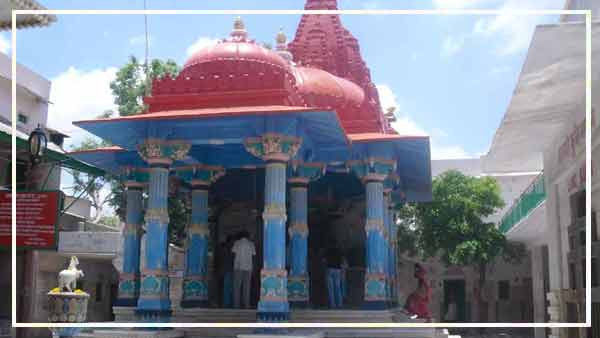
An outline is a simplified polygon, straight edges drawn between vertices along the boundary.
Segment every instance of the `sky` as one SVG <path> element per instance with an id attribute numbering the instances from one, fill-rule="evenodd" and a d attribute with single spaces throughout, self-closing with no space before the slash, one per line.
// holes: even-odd
<path id="1" fill-rule="evenodd" d="M 487 152 L 493 136 L 508 106 L 527 52 L 533 31 L 537 24 L 556 23 L 559 17 L 543 16 L 405 15 L 401 16 L 383 15 L 362 16 L 342 16 L 342 22 L 359 41 L 362 55 L 368 66 L 384 107 L 395 106 L 398 121 L 393 126 L 402 134 L 430 134 L 433 159 L 476 157 Z M 85 132 L 72 125 L 72 121 L 93 118 L 103 111 L 115 108 L 109 85 L 117 70 L 132 55 L 144 58 L 144 17 L 140 15 L 59 15 L 57 21 L 49 27 L 18 30 L 17 61 L 52 81 L 49 111 L 49 125 L 71 135 L 67 148 L 86 137 Z M 171 59 L 182 65 L 193 52 L 228 36 L 235 17 L 227 15 L 153 15 L 148 17 L 150 58 Z M 340 9 L 433 9 L 437 8 L 498 9 L 563 9 L 565 0 L 367 0 L 338 0 Z M 218 1 L 148 0 L 148 9 L 303 9 L 304 0 Z M 291 41 L 300 18 L 298 15 L 242 15 L 250 36 L 260 42 L 272 42 L 281 26 Z M 54 9 L 143 9 L 143 0 L 41 0 L 42 5 Z M 0 36 L 0 52 L 10 53 L 10 35 L 3 32 Z"/>

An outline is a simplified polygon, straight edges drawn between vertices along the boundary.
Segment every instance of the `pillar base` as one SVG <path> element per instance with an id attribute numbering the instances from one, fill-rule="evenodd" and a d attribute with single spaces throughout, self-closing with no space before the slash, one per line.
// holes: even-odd
<path id="1" fill-rule="evenodd" d="M 180 304 L 181 308 L 205 308 L 209 307 L 210 304 L 208 300 L 182 300 Z"/>
<path id="2" fill-rule="evenodd" d="M 277 301 L 259 301 L 257 309 L 257 320 L 263 322 L 276 322 L 287 321 L 290 315 L 289 310 L 289 304 L 287 301 L 283 302 Z"/>
<path id="3" fill-rule="evenodd" d="M 150 323 L 166 323 L 170 322 L 172 312 L 170 309 L 166 310 L 162 310 L 142 309 L 139 308 L 135 310 L 135 315 L 137 319 L 141 322 Z M 146 329 L 148 328 L 143 328 Z"/>
<path id="4" fill-rule="evenodd" d="M 79 335 L 82 329 L 79 327 L 65 327 L 61 328 L 52 328 L 50 329 L 54 335 L 60 338 L 69 338 L 74 337 Z"/>
<path id="5" fill-rule="evenodd" d="M 138 302 L 138 298 L 118 298 L 115 302 L 114 306 L 127 307 L 137 307 Z"/>
<path id="6" fill-rule="evenodd" d="M 290 307 L 290 308 L 297 309 L 309 309 L 311 306 L 309 302 L 310 301 L 289 301 Z"/>
<path id="7" fill-rule="evenodd" d="M 384 310 L 388 309 L 388 303 L 385 301 L 365 301 L 363 304 L 362 309 L 365 310 Z"/>
<path id="8" fill-rule="evenodd" d="M 289 312 L 266 312 L 258 311 L 257 314 L 257 320 L 260 322 L 283 322 L 289 320 L 290 316 Z"/>

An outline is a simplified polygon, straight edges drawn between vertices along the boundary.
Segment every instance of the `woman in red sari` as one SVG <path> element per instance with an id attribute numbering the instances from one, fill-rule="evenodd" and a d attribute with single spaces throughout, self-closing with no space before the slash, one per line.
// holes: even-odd
<path id="1" fill-rule="evenodd" d="M 407 312 L 412 315 L 416 315 L 418 319 L 419 318 L 424 319 L 431 320 L 431 317 L 428 306 L 431 300 L 431 291 L 430 287 L 427 282 L 426 277 L 425 270 L 419 264 L 415 264 L 415 272 L 414 276 L 418 279 L 418 287 L 407 299 L 406 303 L 404 307 Z"/>

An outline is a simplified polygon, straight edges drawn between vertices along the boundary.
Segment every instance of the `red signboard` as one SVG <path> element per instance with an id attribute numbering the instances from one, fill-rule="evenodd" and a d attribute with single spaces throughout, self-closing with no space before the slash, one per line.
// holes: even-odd
<path id="1" fill-rule="evenodd" d="M 56 227 L 60 205 L 62 198 L 61 191 L 53 191 L 51 192 L 27 192 L 17 193 L 16 211 L 17 215 L 16 220 L 16 234 L 17 248 L 53 249 L 57 247 L 56 238 Z M 11 192 L 0 192 L 0 247 L 11 247 L 12 224 L 11 219 Z"/>

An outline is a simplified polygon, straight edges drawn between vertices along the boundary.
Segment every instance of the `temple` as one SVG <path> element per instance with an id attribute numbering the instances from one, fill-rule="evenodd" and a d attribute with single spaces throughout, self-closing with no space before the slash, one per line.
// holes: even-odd
<path id="1" fill-rule="evenodd" d="M 414 276 L 398 276 L 396 268 L 396 230 L 394 206 L 407 202 L 430 201 L 431 195 L 430 147 L 428 137 L 397 134 L 389 125 L 394 116 L 383 112 L 369 70 L 361 56 L 358 41 L 343 26 L 338 15 L 303 15 L 293 40 L 289 44 L 283 30 L 276 34 L 276 46 L 272 51 L 253 41 L 241 18 L 236 19 L 230 36 L 213 46 L 200 50 L 189 58 L 178 75 L 154 80 L 150 94 L 144 100 L 148 108 L 139 115 L 80 121 L 76 125 L 111 143 L 111 147 L 73 153 L 74 157 L 120 177 L 126 187 L 127 213 L 124 232 L 123 262 L 119 287 L 119 306 L 146 320 L 173 320 L 177 308 L 189 310 L 215 308 L 215 260 L 217 247 L 229 235 L 241 229 L 248 231 L 256 244 L 257 292 L 253 295 L 256 321 L 290 320 L 299 309 L 318 308 L 325 298 L 318 252 L 331 246 L 342 248 L 354 272 L 350 278 L 351 296 L 346 308 L 374 312 L 389 311 L 397 306 L 399 283 Z M 167 201 L 171 193 L 190 201 L 192 212 L 187 231 L 181 302 L 172 305 L 168 255 L 169 246 Z M 337 9 L 336 0 L 307 0 L 306 9 Z"/>

